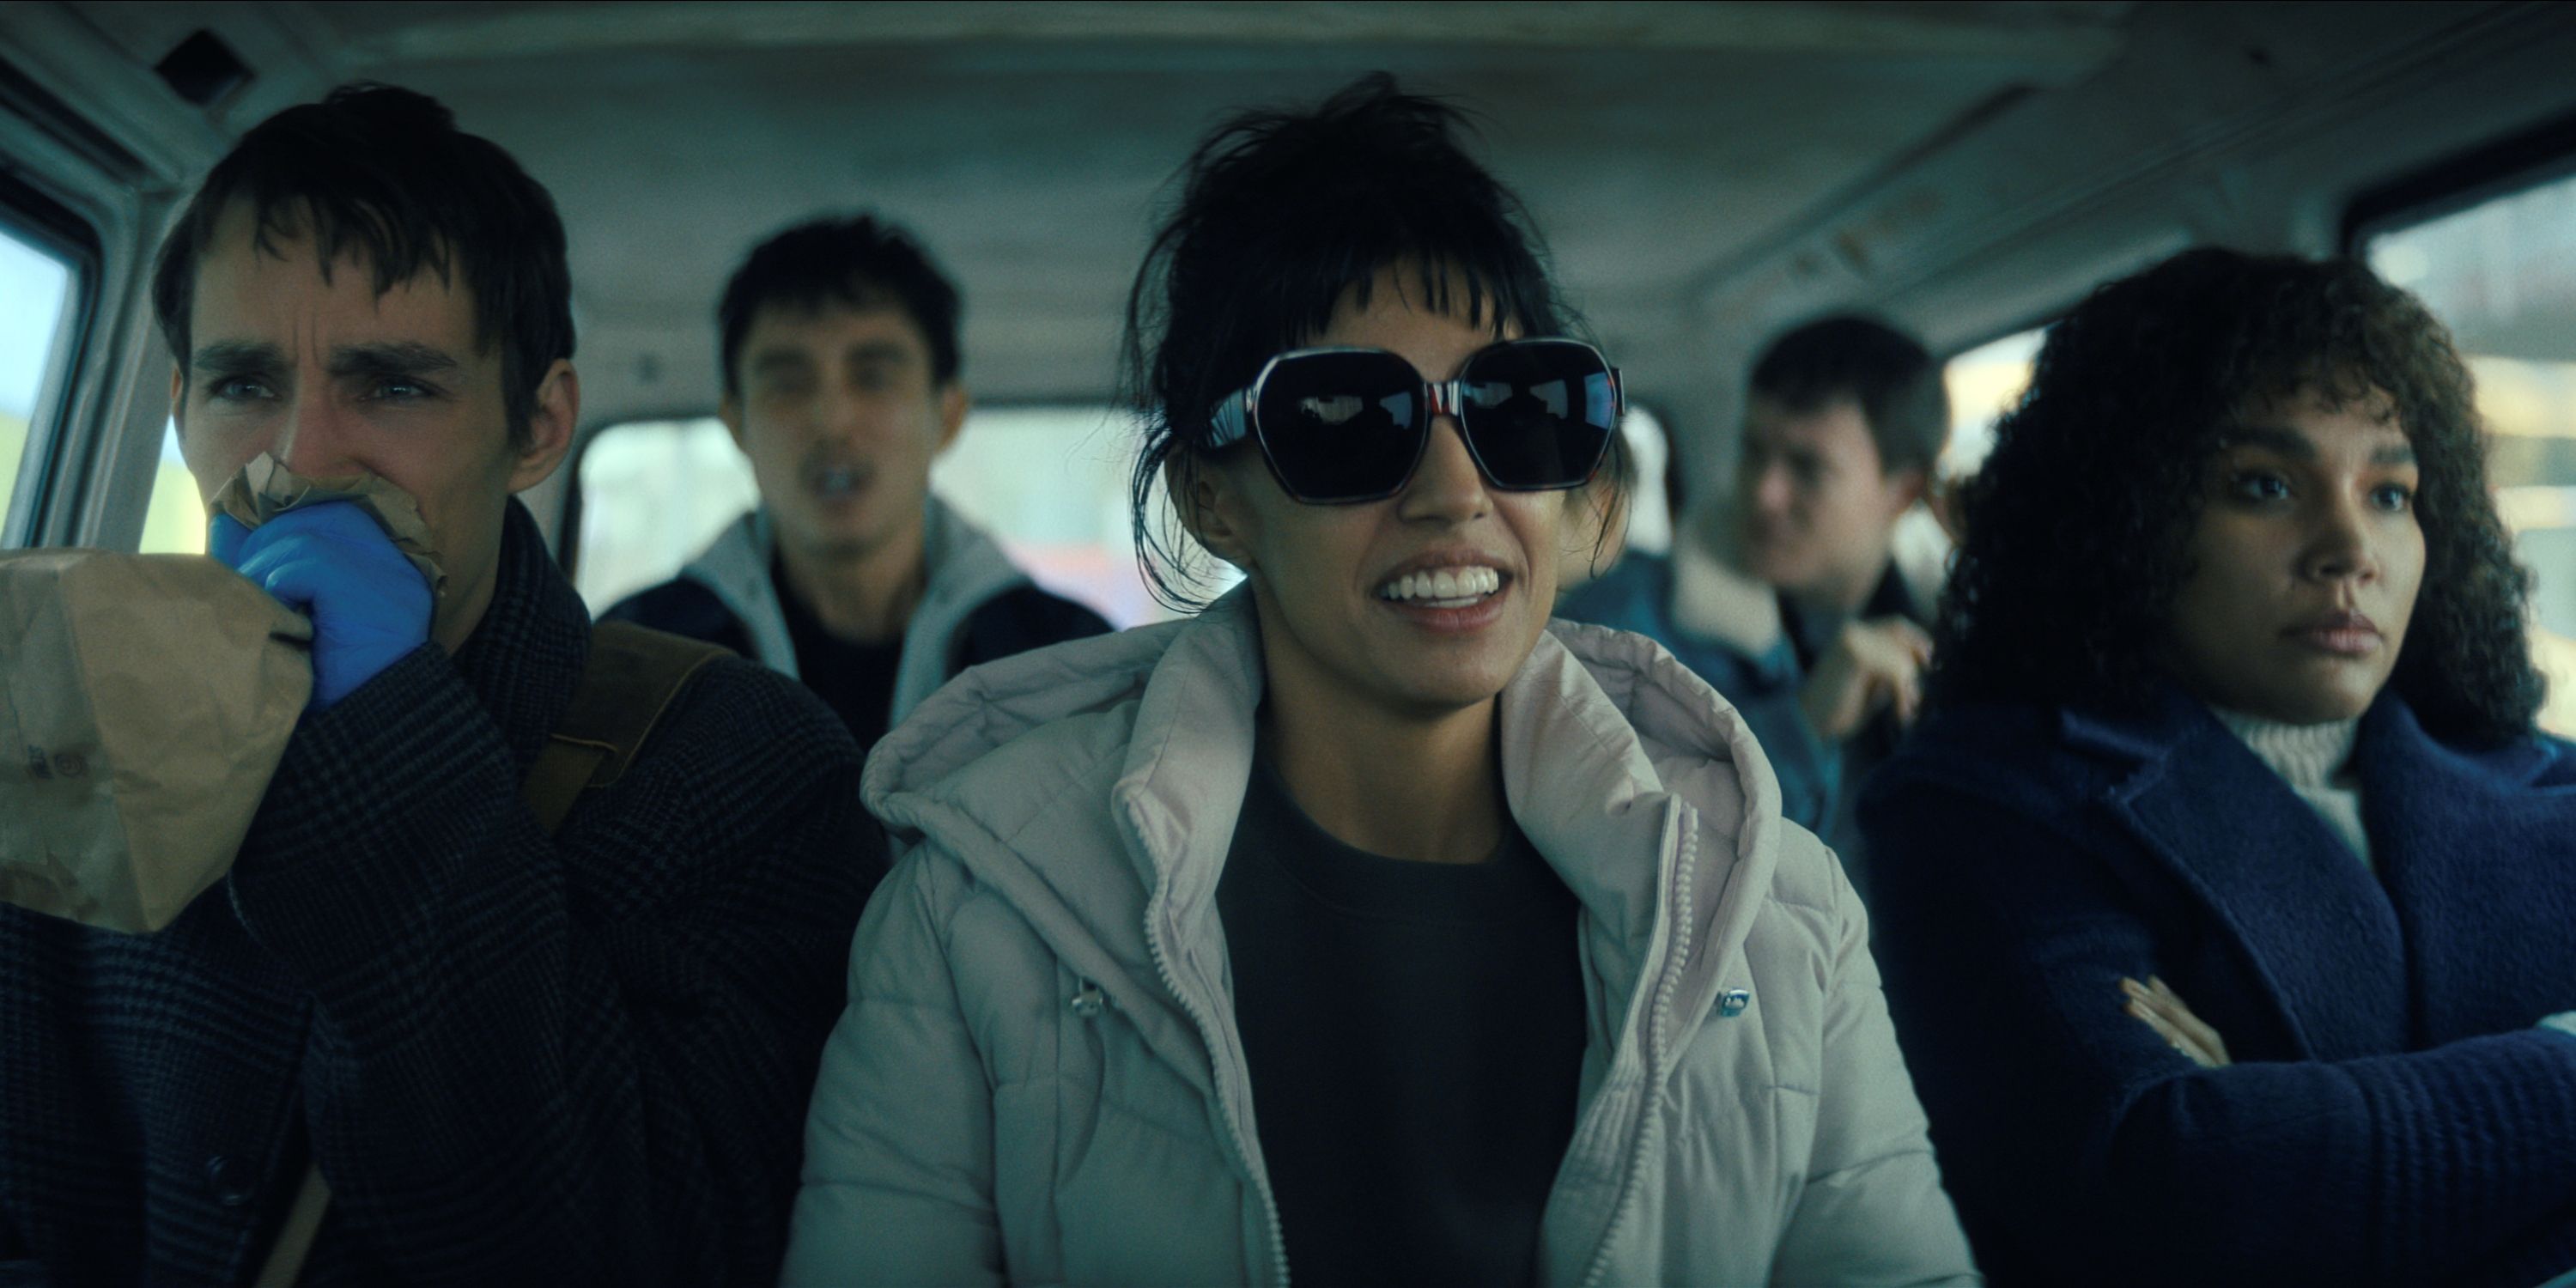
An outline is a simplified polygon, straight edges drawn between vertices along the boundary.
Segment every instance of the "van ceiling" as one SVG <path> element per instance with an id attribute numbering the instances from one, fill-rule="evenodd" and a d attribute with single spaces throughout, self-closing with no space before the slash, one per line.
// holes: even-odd
<path id="1" fill-rule="evenodd" d="M 426 90 L 515 154 L 556 195 L 570 228 L 588 422 L 707 409 L 715 393 L 712 303 L 729 268 L 763 233 L 818 212 L 873 207 L 915 227 L 961 281 L 967 298 L 967 377 L 986 403 L 1107 398 L 1123 296 L 1167 177 L 1218 114 L 1247 105 L 1309 103 L 1368 69 L 1392 70 L 1406 87 L 1455 96 L 1482 114 L 1485 154 L 1535 211 L 1569 292 L 1647 401 L 1717 430 L 1730 369 L 1766 330 L 1820 308 L 1881 307 L 1952 348 L 2034 320 L 2100 275 L 2198 238 L 2324 251 L 2321 214 L 2279 197 L 2287 183 L 2334 199 L 2459 137 L 2569 109 L 2570 20 L 2545 5 L 1740 4 L 1611 3 L 1602 5 L 1066 3 L 1028 4 L 73 4 L 68 9 L 146 68 L 201 26 L 239 48 L 261 79 L 213 115 L 224 133 L 341 80 L 370 76 Z M 2475 103 L 2451 102 L 2429 133 L 2423 105 L 2467 69 L 2481 77 Z"/>

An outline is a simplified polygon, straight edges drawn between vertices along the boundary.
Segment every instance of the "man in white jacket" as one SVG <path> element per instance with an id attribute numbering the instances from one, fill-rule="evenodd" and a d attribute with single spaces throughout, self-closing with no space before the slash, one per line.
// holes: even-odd
<path id="1" fill-rule="evenodd" d="M 872 215 L 800 223 L 762 242 L 730 280 L 718 310 L 724 390 L 719 415 L 752 463 L 763 505 L 732 526 L 673 580 L 621 601 L 606 616 L 718 643 L 801 680 L 836 710 L 864 749 L 959 669 L 1016 652 L 1110 629 L 1096 612 L 1037 588 L 989 538 L 929 493 L 930 465 L 962 429 L 970 402 L 961 371 L 959 292 L 908 233 Z"/>

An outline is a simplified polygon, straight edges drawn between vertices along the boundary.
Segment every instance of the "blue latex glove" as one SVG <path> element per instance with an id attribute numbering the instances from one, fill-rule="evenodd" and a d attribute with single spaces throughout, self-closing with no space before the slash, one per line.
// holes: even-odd
<path id="1" fill-rule="evenodd" d="M 317 710 L 333 704 L 427 641 L 435 601 L 429 583 L 367 512 L 347 502 L 329 502 L 291 510 L 250 531 L 227 516 L 217 516 L 210 527 L 208 552 L 286 605 L 312 618 L 314 683 L 310 706 Z"/>
<path id="2" fill-rule="evenodd" d="M 217 513 L 210 521 L 207 548 L 208 555 L 227 567 L 238 570 L 240 562 L 239 550 L 250 530 L 227 514 Z"/>

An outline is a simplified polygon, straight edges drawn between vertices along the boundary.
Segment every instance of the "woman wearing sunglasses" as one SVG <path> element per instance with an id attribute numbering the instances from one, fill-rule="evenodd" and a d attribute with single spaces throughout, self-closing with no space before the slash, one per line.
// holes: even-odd
<path id="1" fill-rule="evenodd" d="M 1167 481 L 1182 524 L 1247 583 L 1189 620 L 1045 651 L 967 673 L 880 745 L 865 792 L 907 852 L 857 932 L 848 1009 L 821 1068 L 787 1273 L 789 1283 L 1918 1283 L 1973 1278 L 1884 1010 L 1858 907 L 1827 851 L 1779 816 L 1776 784 L 1753 740 L 1708 689 L 1640 637 L 1547 622 L 1560 550 L 1601 536 L 1576 524 L 1621 412 L 1617 375 L 1593 346 L 1570 339 L 1514 199 L 1456 147 L 1453 111 L 1372 77 L 1307 114 L 1238 117 L 1203 143 L 1131 298 L 1129 353 L 1150 429 L 1135 491 Z"/>
<path id="2" fill-rule="evenodd" d="M 2576 751 L 2532 728 L 2541 688 L 2524 639 L 2524 585 L 2489 491 L 2468 371 L 2425 307 L 2362 268 L 2200 249 L 2098 291 L 2050 331 L 2032 385 L 1970 489 L 1928 717 L 1863 797 L 1889 988 L 1954 1193 L 1997 1284 L 2533 1284 L 2576 1268 Z"/>

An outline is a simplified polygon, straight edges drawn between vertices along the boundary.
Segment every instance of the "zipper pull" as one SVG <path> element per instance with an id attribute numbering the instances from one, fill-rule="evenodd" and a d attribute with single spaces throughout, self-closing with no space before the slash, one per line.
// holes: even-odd
<path id="1" fill-rule="evenodd" d="M 1086 1020 L 1098 1018 L 1104 1008 L 1105 1003 L 1103 995 L 1097 987 L 1086 981 L 1070 1002 L 1070 1008 L 1074 1014 Z"/>

